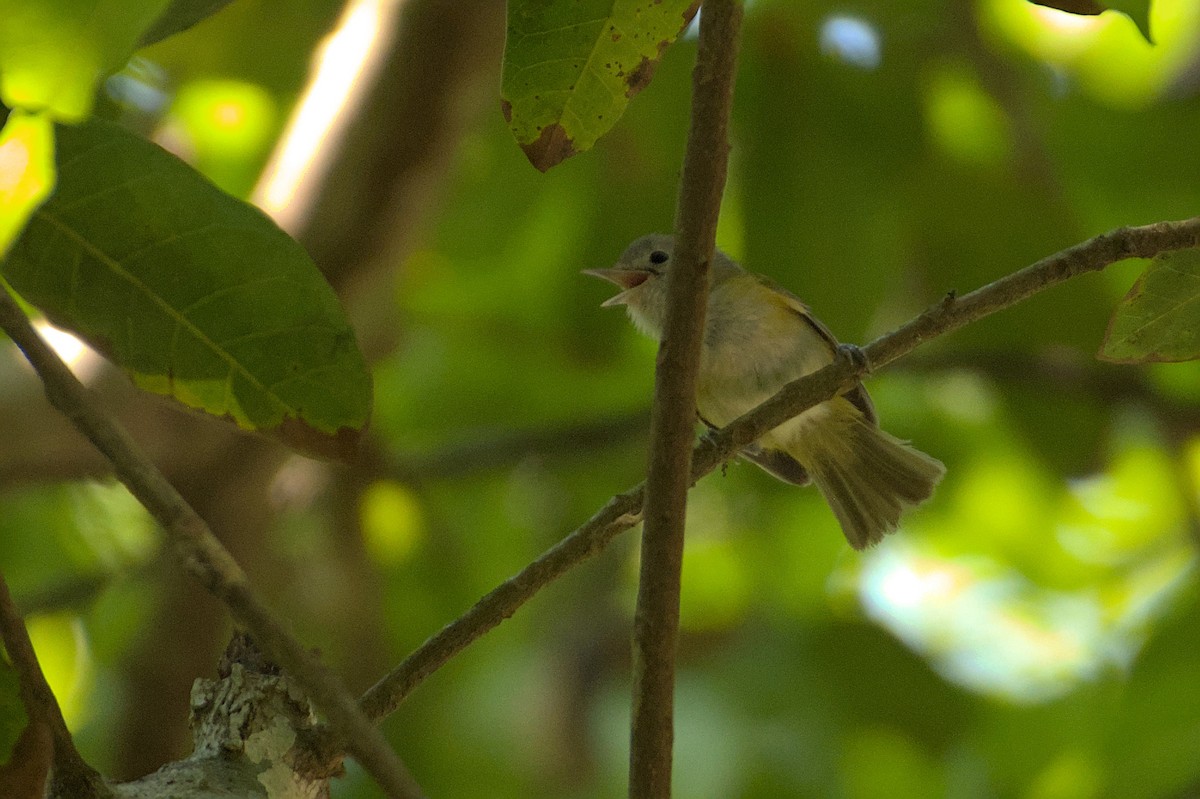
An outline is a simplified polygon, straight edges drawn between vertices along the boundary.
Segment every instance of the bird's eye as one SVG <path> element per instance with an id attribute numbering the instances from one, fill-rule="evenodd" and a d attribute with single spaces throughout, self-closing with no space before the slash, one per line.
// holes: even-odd
<path id="1" fill-rule="evenodd" d="M 651 253 L 649 257 L 650 262 L 657 265 L 665 263 L 669 258 L 668 253 L 660 250 L 656 250 Z"/>

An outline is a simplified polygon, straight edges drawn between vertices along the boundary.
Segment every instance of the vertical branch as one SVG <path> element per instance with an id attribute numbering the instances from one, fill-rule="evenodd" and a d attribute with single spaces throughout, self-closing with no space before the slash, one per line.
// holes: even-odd
<path id="1" fill-rule="evenodd" d="M 639 799 L 670 796 L 673 735 L 673 703 L 686 497 L 691 481 L 691 459 L 694 434 L 696 384 L 708 289 L 708 268 L 714 251 L 717 222 L 726 175 L 729 118 L 742 9 L 740 0 L 705 0 L 701 21 L 699 49 L 693 76 L 693 105 L 677 210 L 675 259 L 667 279 L 667 312 L 657 365 L 638 597 L 634 626 L 634 677 L 631 730 L 630 795 Z"/>

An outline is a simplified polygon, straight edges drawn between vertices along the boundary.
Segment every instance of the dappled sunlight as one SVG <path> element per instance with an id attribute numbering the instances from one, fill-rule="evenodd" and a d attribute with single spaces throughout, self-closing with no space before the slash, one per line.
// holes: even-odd
<path id="1" fill-rule="evenodd" d="M 1111 565 L 1124 563 L 1164 538 L 1183 529 L 1184 513 L 1174 467 L 1163 452 L 1151 447 L 1139 446 L 1126 449 L 1118 453 L 1108 471 L 1071 482 L 1062 525 L 1058 532 L 1059 541 L 1074 555 L 1082 560 Z"/>
<path id="2" fill-rule="evenodd" d="M 630 490 L 645 480 L 656 372 L 678 344 L 642 337 L 583 270 L 612 266 L 631 239 L 671 228 L 699 192 L 681 190 L 697 59 L 695 31 L 620 67 L 633 100 L 601 109 L 585 89 L 549 80 L 562 64 L 580 75 L 616 62 L 610 43 L 660 42 L 642 4 L 248 0 L 146 48 L 102 84 L 95 119 L 56 130 L 61 184 L 4 264 L 30 302 L 109 352 L 113 341 L 131 347 L 108 367 L 80 340 L 39 321 L 40 335 L 128 421 L 130 393 L 146 387 L 230 417 L 225 432 L 169 409 L 131 419 L 130 432 L 232 551 L 255 591 L 355 695 L 402 663 L 400 709 L 380 728 L 429 796 L 592 798 L 627 794 L 633 679 L 654 660 L 630 655 L 642 564 Z M 818 487 L 786 484 L 736 454 L 690 487 L 678 604 L 673 796 L 708 797 L 1180 797 L 1200 782 L 1193 738 L 1200 712 L 1200 606 L 1195 558 L 1200 541 L 1200 363 L 1096 364 L 1112 311 L 1147 265 L 1131 258 L 1008 307 L 1003 288 L 972 293 L 1033 263 L 1096 267 L 1104 246 L 1072 247 L 1109 230 L 1195 215 L 1200 151 L 1187 145 L 1200 125 L 1200 1 L 1150 0 L 1154 47 L 1122 13 L 1075 17 L 1022 0 L 850 4 L 747 0 L 716 243 L 741 264 L 796 294 L 842 342 L 882 341 L 864 377 L 882 428 L 945 464 L 944 480 L 879 545 L 854 550 Z M 198 590 L 143 507 L 112 478 L 83 483 L 105 463 L 42 398 L 34 374 L 0 356 L 10 431 L 0 449 L 0 564 L 85 758 L 113 779 L 151 772 L 185 748 L 191 681 L 215 670 L 230 616 Z M 278 427 L 274 394 L 301 386 L 316 392 L 279 402 L 313 434 L 363 438 L 346 465 L 286 453 L 256 432 Z M 549 114 L 534 126 L 576 154 L 545 174 L 534 168 L 508 128 L 506 73 Z M 0 200 L 27 198 L 50 120 L 0 147 Z M 1182 246 L 1196 226 L 1172 223 L 1096 239 L 1119 247 Z M 352 759 L 331 795 L 359 799 L 381 793 Z M 133 325 L 181 309 L 202 334 L 171 347 L 173 324 Z M 398 124 L 421 140 L 395 175 Z M 208 285 L 228 271 L 258 287 L 244 295 Z M 569 14 L 612 4 L 608 29 Z M 359 277 L 331 288 L 311 262 Z M 1047 272 L 1038 267 L 1011 283 L 1024 297 Z M 626 515 L 598 533 L 589 522 L 609 508 Z M 114 332 L 100 336 L 82 313 L 95 307 Z M 357 338 L 370 359 L 341 369 Z M 713 325 L 709 342 L 752 331 Z M 300 242 L 242 201 L 251 196 Z M 531 38 L 528 61 L 505 42 Z M 519 13 L 561 11 L 528 26 Z M 757 360 L 741 343 L 729 363 Z M 668 3 L 673 21 L 692 1 Z"/>
<path id="3" fill-rule="evenodd" d="M 289 232 L 295 232 L 305 221 L 316 189 L 331 163 L 333 144 L 340 140 L 357 105 L 363 100 L 390 41 L 402 0 L 350 0 L 337 26 L 316 53 L 314 72 L 302 98 L 297 105 L 275 152 L 253 193 L 252 200 Z"/>
<path id="4" fill-rule="evenodd" d="M 1200 6 L 1189 0 L 1157 0 L 1150 4 L 1150 23 L 1155 45 L 1147 43 L 1131 19 L 1112 11 L 1096 16 L 1077 16 L 1018 0 L 989 0 L 981 5 L 982 17 L 993 35 L 1024 50 L 1031 56 L 1051 67 L 1062 70 L 1069 81 L 1097 99 L 1116 107 L 1133 108 L 1143 107 L 1167 94 L 1173 83 L 1193 61 L 1200 50 Z"/>
<path id="5" fill-rule="evenodd" d="M 924 94 L 926 120 L 932 142 L 954 160 L 974 166 L 1000 168 L 1008 162 L 1014 149 L 1012 132 L 1007 118 L 999 105 L 979 84 L 969 71 L 959 66 L 945 65 L 930 72 L 925 81 Z"/>
<path id="6" fill-rule="evenodd" d="M 822 52 L 849 65 L 872 71 L 880 66 L 882 59 L 882 49 L 879 31 L 868 20 L 855 16 L 840 14 L 834 14 L 827 17 L 821 24 L 820 39 L 820 48 Z"/>
<path id="7" fill-rule="evenodd" d="M 94 711 L 89 695 L 95 677 L 90 645 L 82 623 L 79 617 L 67 612 L 35 616 L 25 619 L 28 632 L 42 670 L 59 705 L 69 728 L 76 729 L 87 722 L 89 713 Z"/>
<path id="8" fill-rule="evenodd" d="M 222 188 L 235 194 L 244 194 L 250 187 L 250 178 L 277 133 L 278 110 L 274 98 L 261 86 L 243 81 L 206 79 L 189 82 L 179 89 L 154 139 L 192 164 Z"/>
<path id="9" fill-rule="evenodd" d="M 1020 702 L 1039 702 L 1057 698 L 1111 669 L 1126 669 L 1134 660 L 1153 624 L 1170 606 L 1194 571 L 1194 555 L 1184 535 L 1178 488 L 1162 453 L 1132 444 L 1116 453 L 1108 471 L 1064 486 L 1057 500 L 1036 484 L 1036 472 L 1027 466 L 980 465 L 956 482 L 946 517 L 926 516 L 864 557 L 857 588 L 866 613 L 932 662 L 945 677 L 976 691 Z M 969 529 L 974 544 L 966 545 L 961 536 Z"/>
<path id="10" fill-rule="evenodd" d="M 154 115 L 162 112 L 171 101 L 171 94 L 164 88 L 167 78 L 165 71 L 153 61 L 144 57 L 133 56 L 122 71 L 108 77 L 104 83 L 104 89 L 109 98 L 120 106 L 137 110 L 141 113 Z"/>
<path id="11" fill-rule="evenodd" d="M 363 537 L 368 553 L 377 564 L 390 566 L 408 561 L 425 536 L 425 523 L 421 507 L 414 493 L 404 486 L 393 481 L 378 481 L 367 488 L 360 499 L 360 513 Z"/>
<path id="12" fill-rule="evenodd" d="M 1068 749 L 1050 761 L 1034 778 L 1028 796 L 1034 799 L 1050 799 L 1054 797 L 1094 797 L 1104 795 L 1105 764 L 1083 750 L 1075 749 Z"/>
<path id="13" fill-rule="evenodd" d="M 52 191 L 56 180 L 54 157 L 53 120 L 48 114 L 13 111 L 8 113 L 0 134 L 0 258 L 4 257 L 30 217 Z"/>
<path id="14" fill-rule="evenodd" d="M 922 381 L 922 399 L 941 413 L 960 424 L 980 425 L 994 420 L 1000 405 L 994 389 L 978 372 L 964 370 L 960 371 L 949 371 L 931 375 Z"/>
<path id="15" fill-rule="evenodd" d="M 948 678 L 975 690 L 1021 701 L 1045 700 L 1062 694 L 1095 673 L 1102 662 L 1105 648 L 1098 637 L 1100 608 L 1086 596 L 1043 590 L 993 560 L 980 557 L 940 558 L 907 541 L 891 540 L 865 558 L 860 587 L 866 613 L 925 656 Z"/>
<path id="16" fill-rule="evenodd" d="M 71 370 L 82 383 L 87 384 L 98 374 L 104 363 L 103 358 L 76 336 L 57 327 L 44 320 L 34 321 L 34 328 L 46 343 Z"/>
<path id="17" fill-rule="evenodd" d="M 942 505 L 949 506 L 952 521 L 934 532 L 950 539 L 964 550 L 1000 549 L 1015 555 L 1041 549 L 1048 530 L 1048 520 L 1055 507 L 1052 478 L 1041 469 L 1038 463 L 1024 453 L 1000 450 L 989 453 L 989 457 L 970 463 L 958 463 L 952 491 L 941 498 Z M 951 486 L 942 486 L 943 493 Z"/>

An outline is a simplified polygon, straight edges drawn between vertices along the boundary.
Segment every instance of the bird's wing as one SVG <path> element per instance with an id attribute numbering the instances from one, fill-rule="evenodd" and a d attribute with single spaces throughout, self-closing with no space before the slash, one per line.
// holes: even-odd
<path id="1" fill-rule="evenodd" d="M 808 306 L 795 295 L 769 278 L 757 274 L 753 276 L 763 285 L 779 297 L 786 307 L 808 324 L 828 346 L 831 356 L 835 356 L 838 350 L 839 342 L 827 326 L 814 316 Z M 873 424 L 877 424 L 877 416 L 869 395 L 860 382 L 842 395 L 862 412 L 865 418 Z"/>

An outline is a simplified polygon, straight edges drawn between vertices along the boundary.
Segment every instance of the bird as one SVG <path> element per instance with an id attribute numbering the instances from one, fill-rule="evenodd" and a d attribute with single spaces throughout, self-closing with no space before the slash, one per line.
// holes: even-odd
<path id="1" fill-rule="evenodd" d="M 864 550 L 898 528 L 902 512 L 927 500 L 945 473 L 944 464 L 880 428 L 874 405 L 862 383 L 805 411 L 768 432 L 738 454 L 784 482 L 802 486 L 814 483 L 832 510 L 849 544 L 856 550 Z M 717 430 L 762 403 L 788 383 L 830 364 L 841 346 L 827 327 L 794 295 L 762 276 L 747 271 L 718 249 L 710 264 L 709 291 L 698 373 L 696 407 L 701 423 Z M 618 285 L 620 292 L 603 303 L 603 307 L 624 306 L 633 324 L 646 335 L 660 341 L 666 312 L 666 279 L 674 261 L 675 241 L 672 235 L 652 234 L 634 240 L 611 268 L 587 269 L 583 272 Z"/>

